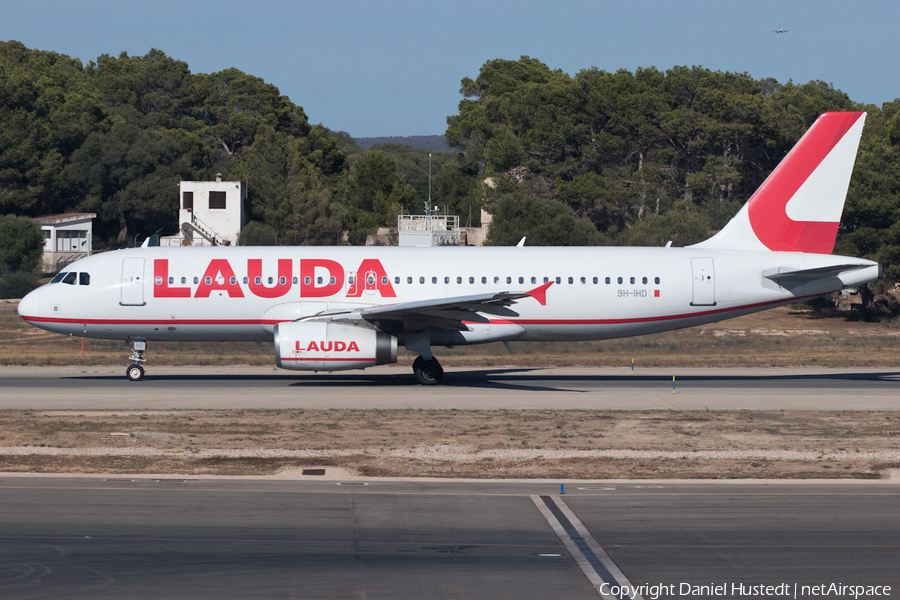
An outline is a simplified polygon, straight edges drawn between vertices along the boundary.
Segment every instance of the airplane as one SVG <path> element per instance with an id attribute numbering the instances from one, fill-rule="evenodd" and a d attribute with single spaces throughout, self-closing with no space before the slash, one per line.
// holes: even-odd
<path id="1" fill-rule="evenodd" d="M 771 30 L 777 34 L 780 34 L 785 33 L 789 30 L 784 30 L 784 29 L 780 27 L 776 30 Z"/>
<path id="2" fill-rule="evenodd" d="M 730 222 L 706 241 L 686 247 L 554 247 L 147 247 L 102 252 L 77 261 L 22 299 L 17 309 L 24 321 L 48 331 L 88 338 L 123 340 L 133 345 L 126 377 L 134 382 L 143 379 L 148 341 L 231 340 L 274 341 L 275 365 L 291 371 L 335 371 L 395 363 L 399 346 L 418 354 L 412 369 L 422 385 L 440 384 L 444 371 L 432 351 L 433 347 L 532 340 L 597 340 L 643 335 L 719 321 L 813 298 L 877 280 L 884 272 L 877 261 L 831 255 L 866 115 L 862 112 L 834 112 L 822 114 Z"/>

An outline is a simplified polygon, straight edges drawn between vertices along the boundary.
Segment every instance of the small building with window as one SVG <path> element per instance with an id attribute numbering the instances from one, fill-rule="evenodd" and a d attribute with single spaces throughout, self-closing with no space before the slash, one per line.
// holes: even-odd
<path id="1" fill-rule="evenodd" d="M 64 213 L 66 214 L 51 215 L 35 218 L 42 230 L 44 236 L 43 269 L 44 273 L 55 273 L 74 261 L 90 255 L 92 251 L 92 222 L 97 213 Z"/>
<path id="2" fill-rule="evenodd" d="M 240 231 L 246 223 L 247 218 L 244 208 L 246 197 L 246 183 L 236 181 L 222 181 L 221 174 L 216 174 L 216 181 L 182 181 L 179 185 L 179 234 L 160 238 L 160 246 L 203 246 L 236 245 Z"/>

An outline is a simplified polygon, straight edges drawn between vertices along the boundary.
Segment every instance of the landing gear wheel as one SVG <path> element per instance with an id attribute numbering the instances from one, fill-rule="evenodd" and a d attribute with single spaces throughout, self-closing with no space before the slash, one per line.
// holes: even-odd
<path id="1" fill-rule="evenodd" d="M 443 370 L 438 361 L 434 359 L 430 360 L 426 360 L 419 357 L 414 362 L 413 366 L 416 377 L 419 383 L 423 385 L 435 385 L 441 383 L 443 376 Z"/>
<path id="2" fill-rule="evenodd" d="M 144 376 L 144 370 L 139 364 L 129 365 L 126 370 L 126 374 L 127 378 L 131 381 L 140 381 Z"/>

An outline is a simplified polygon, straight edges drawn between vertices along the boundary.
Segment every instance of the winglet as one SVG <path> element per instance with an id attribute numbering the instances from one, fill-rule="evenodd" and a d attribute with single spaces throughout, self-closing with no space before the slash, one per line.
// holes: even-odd
<path id="1" fill-rule="evenodd" d="M 549 287 L 555 282 L 550 281 L 538 287 L 526 292 L 527 295 L 532 297 L 536 299 L 541 305 L 546 305 L 546 292 Z"/>

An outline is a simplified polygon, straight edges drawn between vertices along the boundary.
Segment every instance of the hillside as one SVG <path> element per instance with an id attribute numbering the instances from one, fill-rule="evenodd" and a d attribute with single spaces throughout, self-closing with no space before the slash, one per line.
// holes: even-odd
<path id="1" fill-rule="evenodd" d="M 444 135 L 432 135 L 430 136 L 401 136 L 379 137 L 367 137 L 353 138 L 356 144 L 365 150 L 379 144 L 405 145 L 413 148 L 435 152 L 449 152 L 453 150 L 447 143 Z"/>

